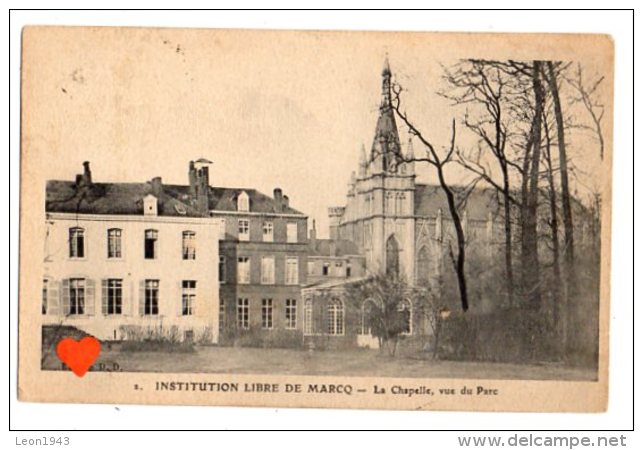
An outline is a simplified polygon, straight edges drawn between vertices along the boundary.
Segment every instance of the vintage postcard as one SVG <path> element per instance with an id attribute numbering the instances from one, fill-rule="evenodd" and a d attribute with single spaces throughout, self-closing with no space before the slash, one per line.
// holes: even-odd
<path id="1" fill-rule="evenodd" d="M 606 35 L 278 31 L 37 26 L 23 29 L 22 72 L 19 345 L 19 399 L 27 401 L 494 411 L 603 411 L 607 408 L 613 81 L 613 41 Z"/>

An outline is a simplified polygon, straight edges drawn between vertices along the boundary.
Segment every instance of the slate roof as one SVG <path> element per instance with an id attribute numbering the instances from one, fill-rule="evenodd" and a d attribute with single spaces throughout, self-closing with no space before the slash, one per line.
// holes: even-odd
<path id="1" fill-rule="evenodd" d="M 440 208 L 444 217 L 448 217 L 449 211 L 446 195 L 440 186 L 436 185 L 415 184 L 415 215 L 422 216 L 429 216 L 434 217 Z M 495 189 L 487 188 L 474 188 L 469 195 L 466 202 L 466 206 L 467 216 L 469 220 L 487 220 L 489 212 L 495 215 L 498 211 L 498 194 Z M 461 206 L 461 197 L 457 193 L 458 188 L 456 186 L 456 205 Z"/>
<path id="2" fill-rule="evenodd" d="M 75 182 L 69 181 L 49 180 L 46 185 L 46 212 L 57 212 L 87 214 L 143 215 L 143 200 L 146 195 L 153 193 L 152 184 L 148 182 L 142 183 L 92 183 L 91 187 L 77 187 Z M 240 193 L 245 191 L 248 195 L 250 200 L 250 211 L 267 213 L 276 212 L 295 214 L 303 214 L 293 208 L 285 207 L 280 211 L 277 202 L 272 198 L 254 189 L 210 187 L 209 197 L 211 210 L 230 211 L 237 211 L 236 198 Z M 158 215 L 165 216 L 200 217 L 206 216 L 190 204 L 189 193 L 189 186 L 173 185 L 163 185 L 163 191 L 158 197 Z"/>
<path id="3" fill-rule="evenodd" d="M 209 204 L 210 210 L 223 211 L 237 211 L 237 198 L 242 192 L 246 192 L 249 198 L 250 208 L 250 212 L 267 213 L 275 213 L 298 214 L 303 215 L 303 213 L 291 207 L 284 207 L 280 209 L 278 204 L 275 199 L 255 189 L 247 188 L 237 188 L 209 187 Z M 183 185 L 164 185 L 164 190 L 174 195 L 178 198 L 187 200 L 189 197 L 189 186 Z"/>
<path id="4" fill-rule="evenodd" d="M 311 248 L 310 256 L 336 256 L 359 255 L 358 247 L 355 243 L 349 240 L 316 239 L 314 248 Z M 335 250 L 333 253 L 333 245 Z"/>

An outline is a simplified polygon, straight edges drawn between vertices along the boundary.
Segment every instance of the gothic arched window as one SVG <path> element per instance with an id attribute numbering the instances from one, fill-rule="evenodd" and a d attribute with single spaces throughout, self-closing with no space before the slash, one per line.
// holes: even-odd
<path id="1" fill-rule="evenodd" d="M 394 235 L 391 235 L 387 241 L 386 246 L 386 275 L 399 275 L 399 251 L 400 251 L 398 242 Z"/>
<path id="2" fill-rule="evenodd" d="M 416 283 L 420 286 L 426 286 L 429 284 L 431 265 L 430 253 L 427 245 L 423 245 L 419 251 L 417 257 L 417 264 Z"/>
<path id="3" fill-rule="evenodd" d="M 327 312 L 327 333 L 330 335 L 344 335 L 344 308 L 343 303 L 340 299 L 334 298 L 328 303 Z"/>

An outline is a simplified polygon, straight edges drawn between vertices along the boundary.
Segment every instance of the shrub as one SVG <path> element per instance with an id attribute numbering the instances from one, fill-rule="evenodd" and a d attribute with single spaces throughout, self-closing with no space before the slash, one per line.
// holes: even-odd
<path id="1" fill-rule="evenodd" d="M 279 329 L 267 330 L 256 327 L 251 327 L 250 329 L 244 330 L 230 329 L 225 331 L 220 337 L 220 344 L 237 347 L 266 348 L 284 348 L 295 349 L 302 348 L 302 332 L 298 330 L 285 330 Z"/>
<path id="2" fill-rule="evenodd" d="M 125 339 L 119 351 L 126 352 L 141 352 L 145 351 L 152 352 L 156 351 L 163 352 L 190 353 L 195 351 L 193 343 L 181 340 L 179 331 L 177 326 L 166 327 L 158 326 L 151 327 L 129 326 L 121 326 L 121 331 Z"/>

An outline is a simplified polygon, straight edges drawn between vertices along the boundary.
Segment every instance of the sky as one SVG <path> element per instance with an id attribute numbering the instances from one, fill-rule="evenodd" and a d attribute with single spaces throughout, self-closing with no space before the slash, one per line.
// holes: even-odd
<path id="1" fill-rule="evenodd" d="M 204 30 L 113 28 L 31 28 L 23 33 L 23 162 L 26 151 L 37 178 L 73 180 L 85 160 L 90 161 L 95 182 L 142 182 L 161 175 L 164 183 L 187 184 L 188 161 L 200 158 L 211 159 L 210 180 L 212 186 L 255 188 L 271 196 L 274 188 L 280 186 L 292 206 L 316 220 L 319 237 L 327 236 L 327 207 L 344 204 L 350 173 L 357 168 L 361 145 L 370 150 L 377 118 L 384 58 L 388 55 L 394 79 L 405 87 L 404 107 L 423 132 L 439 147 L 449 144 L 451 119 L 460 113 L 435 92 L 443 86 L 441 64 L 448 65 L 464 57 L 529 59 L 536 54 L 559 58 L 571 56 L 599 66 L 605 61 L 594 61 L 593 47 L 579 38 L 562 44 L 554 39 L 540 39 L 537 46 L 524 45 L 535 40 L 486 35 L 485 39 L 469 34 L 326 32 L 259 32 L 247 30 Z M 583 156 L 576 161 L 589 175 L 599 169 L 592 142 L 586 139 L 571 145 Z M 435 175 L 429 167 L 418 165 L 418 182 L 435 182 Z M 464 132 L 459 145 L 468 145 L 473 141 Z M 454 169 L 449 176 L 459 181 L 463 174 Z M 406 142 L 409 135 L 399 126 L 401 141 Z"/>

